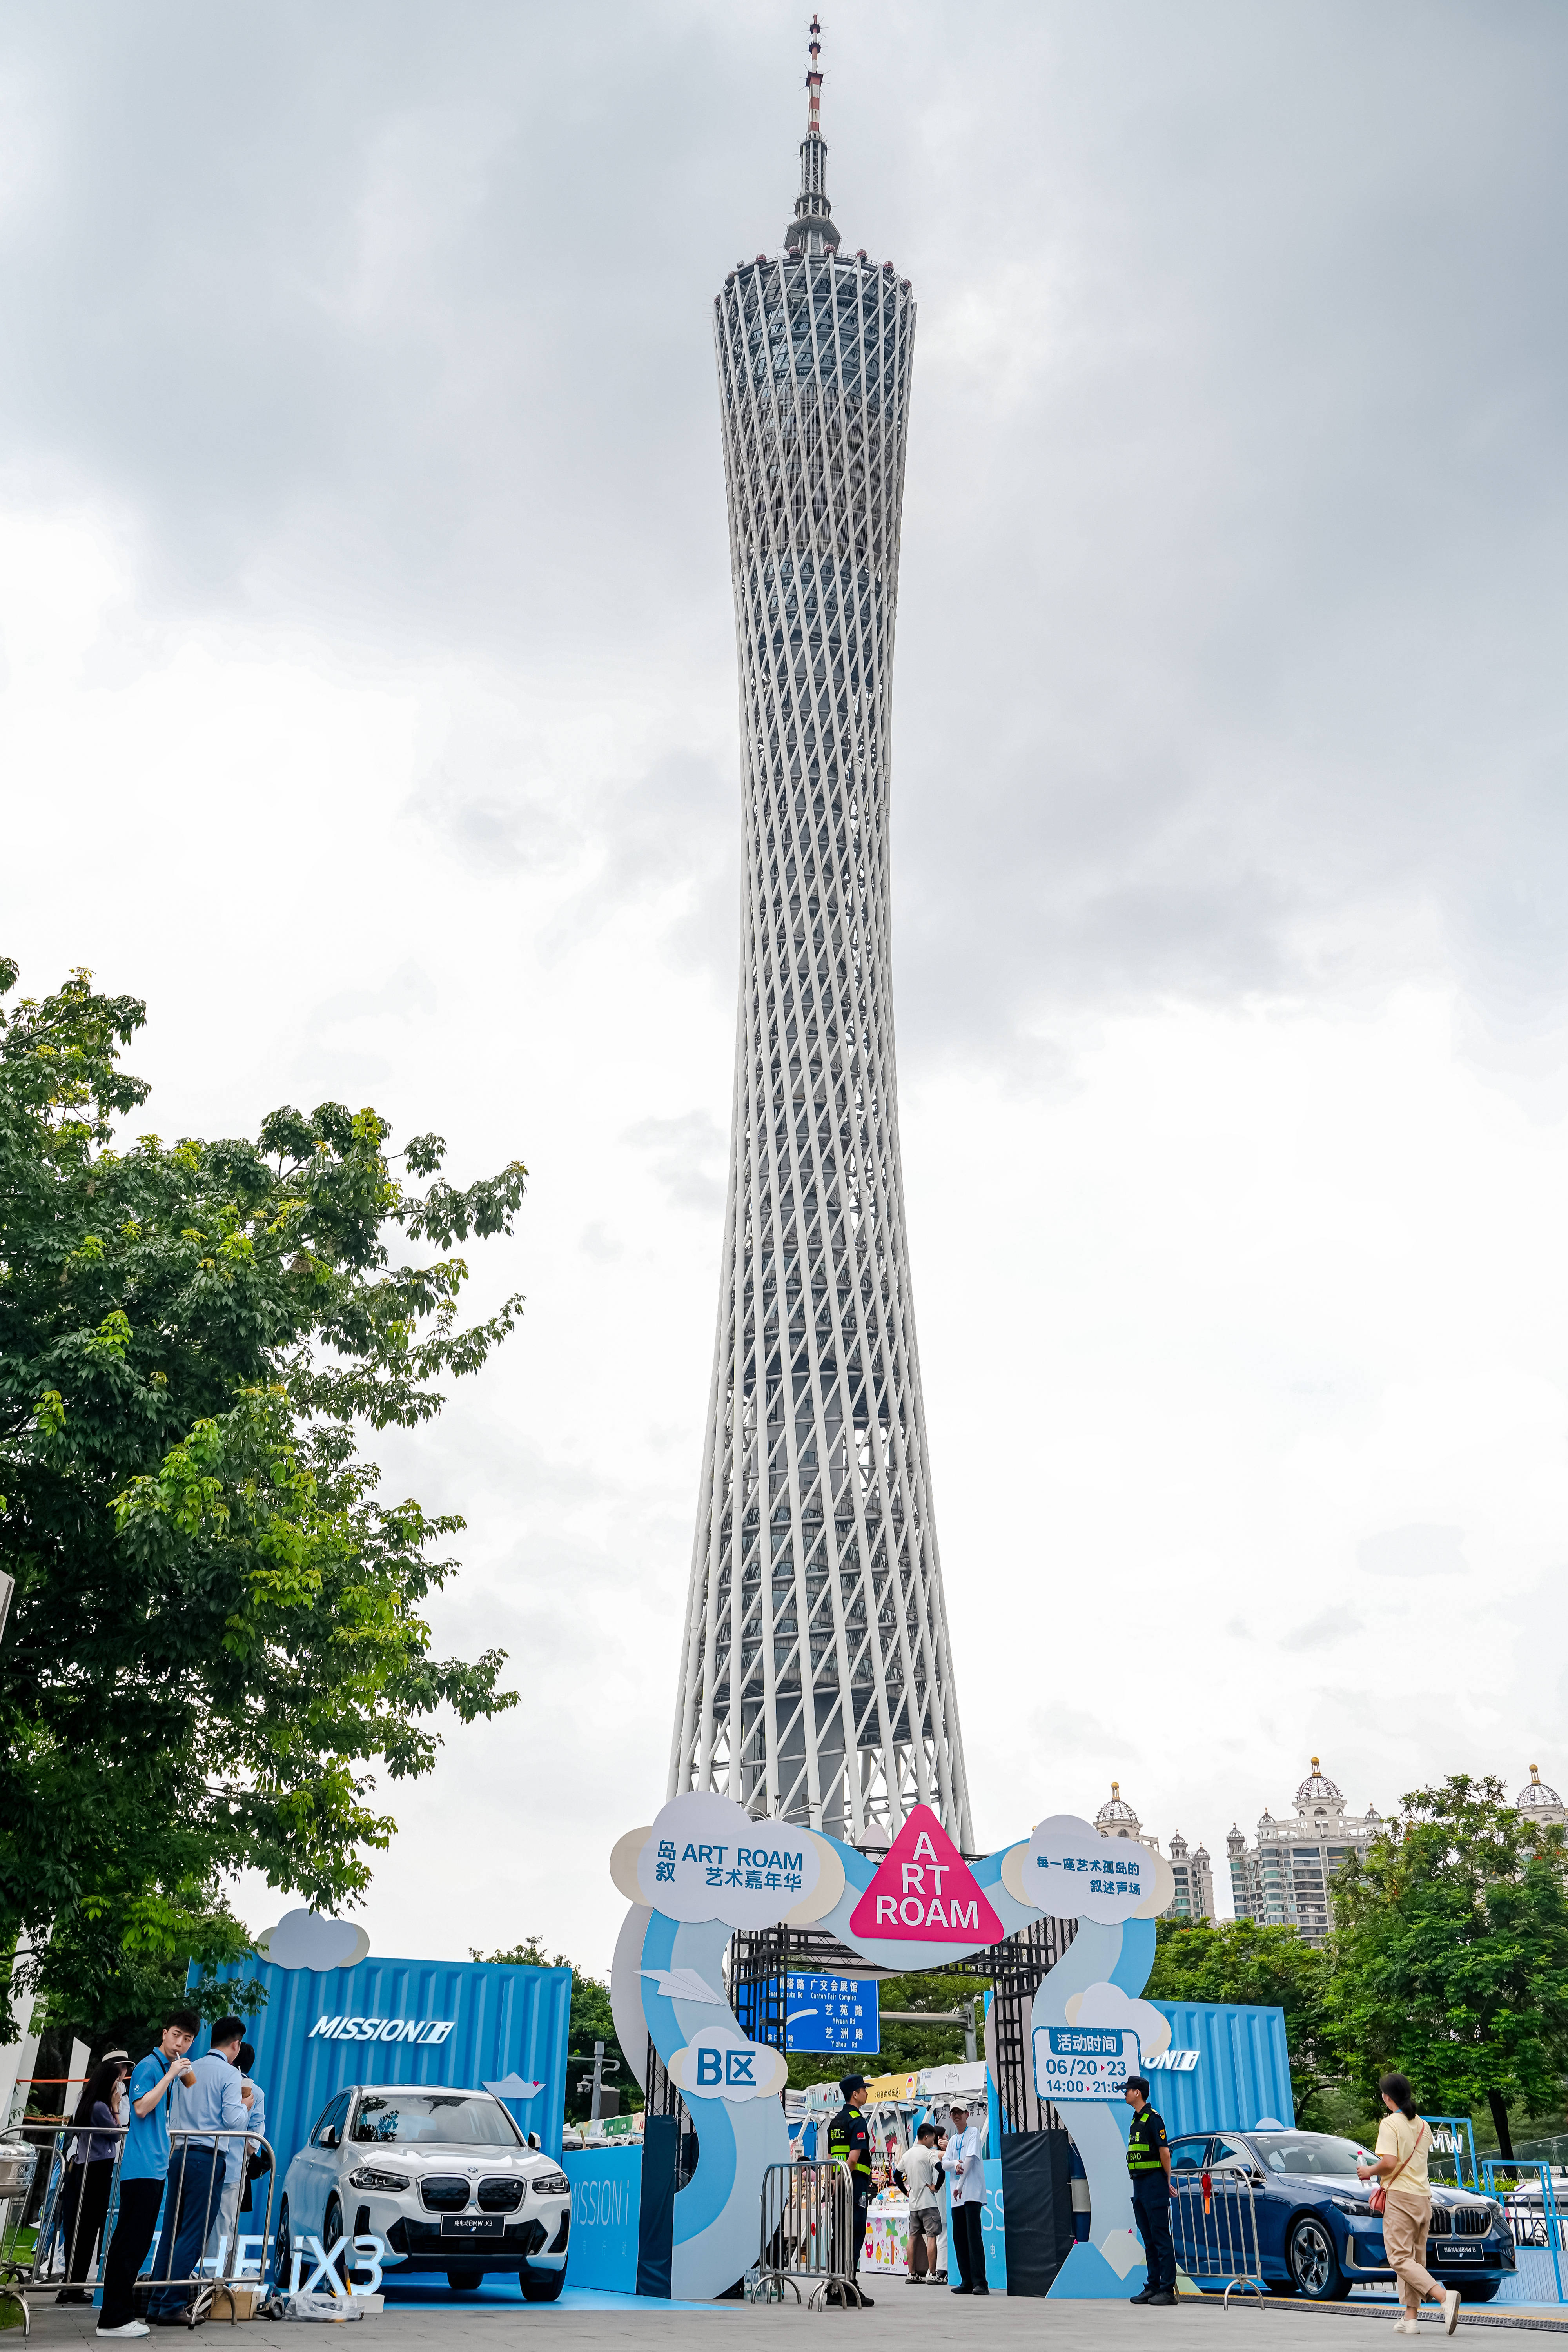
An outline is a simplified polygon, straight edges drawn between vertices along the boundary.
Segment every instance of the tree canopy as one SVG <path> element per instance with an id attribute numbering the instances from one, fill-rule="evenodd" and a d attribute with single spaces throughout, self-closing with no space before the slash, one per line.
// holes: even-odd
<path id="1" fill-rule="evenodd" d="M 442 1139 L 419 1135 L 395 1159 L 384 1119 L 335 1104 L 273 1111 L 254 1140 L 122 1139 L 121 1128 L 150 1091 L 119 1059 L 145 1018 L 140 1001 L 100 994 L 79 971 L 56 994 L 0 1008 L 0 1564 L 17 1582 L 0 1660 L 0 1953 L 15 1954 L 15 1987 L 42 1983 L 81 2020 L 121 2012 L 152 1962 L 190 1953 L 215 1962 L 247 1948 L 222 1895 L 225 1878 L 248 1868 L 323 1906 L 353 1900 L 394 1829 L 376 1788 L 432 1768 L 442 1706 L 467 1722 L 516 1703 L 498 1684 L 504 1654 L 437 1659 L 422 1607 L 457 1566 L 439 1550 L 464 1521 L 377 1497 L 378 1468 L 358 1450 L 363 1432 L 424 1423 L 442 1408 L 444 1379 L 475 1372 L 517 1320 L 521 1298 L 465 1327 L 457 1311 L 468 1268 L 455 1244 L 510 1231 L 527 1176 L 521 1161 L 462 1190 L 444 1180 Z M 16 965 L 0 958 L 0 1000 L 16 989 Z"/>
<path id="2" fill-rule="evenodd" d="M 1508 2107 L 1517 2103 L 1540 2114 L 1558 2105 L 1568 2054 L 1568 1850 L 1562 1827 L 1533 1822 L 1513 1808 L 1500 1780 L 1458 1775 L 1404 1797 L 1404 1818 L 1335 1880 L 1331 2026 L 1349 2070 L 1370 2097 L 1381 2073 L 1395 2069 L 1409 2076 L 1420 2104 L 1433 2111 L 1468 2114 L 1484 2104 L 1489 2109 L 1502 2155 L 1512 2156 Z"/>

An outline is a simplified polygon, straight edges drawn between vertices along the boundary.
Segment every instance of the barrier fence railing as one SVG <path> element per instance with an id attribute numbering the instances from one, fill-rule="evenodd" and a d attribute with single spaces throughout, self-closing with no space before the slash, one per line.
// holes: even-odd
<path id="1" fill-rule="evenodd" d="M 773 2164 L 765 2169 L 761 2194 L 761 2240 L 754 2291 L 764 2299 L 781 2299 L 786 2283 L 797 2299 L 817 2308 L 831 2300 L 858 2305 L 863 2299 L 855 2273 L 854 2189 L 849 2167 L 840 2158 Z"/>
<path id="2" fill-rule="evenodd" d="M 1495 2199 L 1505 2214 L 1517 2248 L 1539 2248 L 1550 2252 L 1557 2301 L 1565 2302 L 1563 2254 L 1568 2244 L 1563 2231 L 1568 2220 L 1558 2201 L 1551 2164 L 1513 2158 L 1489 2158 L 1480 2159 L 1479 2169 L 1484 2193 Z"/>
<path id="3" fill-rule="evenodd" d="M 50 2292 L 90 2304 L 104 2283 L 104 2264 L 121 2217 L 126 2126 L 24 2124 L 0 2135 L 0 2292 L 23 2304 L 26 2325 L 28 2298 Z M 169 2169 L 146 2254 L 133 2282 L 134 2300 L 172 2315 L 226 2296 L 231 2319 L 236 2316 L 234 2288 L 262 2285 L 270 2242 L 275 2167 L 273 2149 L 263 2137 L 239 2129 L 196 2135 L 171 2131 Z M 254 2202 L 265 2182 L 259 2229 Z M 240 2210 L 248 2184 L 253 2209 Z"/>
<path id="4" fill-rule="evenodd" d="M 1177 2267 L 1196 2285 L 1210 2292 L 1223 2285 L 1225 2305 L 1237 2289 L 1263 2295 L 1255 2196 L 1250 2177 L 1237 2170 L 1172 2171 L 1171 2221 Z"/>

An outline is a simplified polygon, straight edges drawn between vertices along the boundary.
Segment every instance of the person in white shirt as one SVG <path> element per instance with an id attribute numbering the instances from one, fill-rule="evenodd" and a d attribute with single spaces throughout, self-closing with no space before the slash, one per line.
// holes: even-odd
<path id="1" fill-rule="evenodd" d="M 956 2103 L 952 2109 L 952 2135 L 943 2159 L 951 2186 L 951 2222 L 952 2247 L 961 2274 L 960 2284 L 951 2290 L 955 2294 L 988 2294 L 986 2284 L 981 2217 L 984 2195 L 984 2179 L 980 2131 L 970 2124 L 967 2106 Z"/>
<path id="2" fill-rule="evenodd" d="M 923 2284 L 934 2279 L 937 2269 L 937 2251 L 942 2227 L 942 2213 L 934 2182 L 939 2166 L 935 2128 L 930 2122 L 920 2125 L 914 2143 L 905 2153 L 900 2166 L 909 2197 L 908 2246 L 909 2250 L 908 2284 Z"/>

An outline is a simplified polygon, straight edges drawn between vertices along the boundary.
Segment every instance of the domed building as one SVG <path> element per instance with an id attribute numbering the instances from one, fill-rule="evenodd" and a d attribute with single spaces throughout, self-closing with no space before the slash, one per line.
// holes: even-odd
<path id="1" fill-rule="evenodd" d="M 1174 1883 L 1173 1899 L 1162 1916 L 1194 1918 L 1215 1916 L 1211 1859 L 1202 1843 L 1191 1851 L 1178 1831 L 1171 1839 L 1169 1859 Z M 1144 1833 L 1136 1811 L 1121 1797 L 1119 1781 L 1112 1780 L 1110 1799 L 1095 1813 L 1095 1823 L 1104 1836 L 1135 1839 L 1157 1854 L 1160 1851 L 1158 1836 Z"/>
<path id="2" fill-rule="evenodd" d="M 1384 1829 L 1384 1820 L 1373 1804 L 1360 1817 L 1349 1814 L 1342 1790 L 1321 1769 L 1320 1758 L 1312 1757 L 1310 1772 L 1295 1791 L 1295 1821 L 1279 1821 L 1266 1809 L 1258 1820 L 1256 1843 L 1251 1847 L 1235 1824 L 1226 1841 L 1236 1916 L 1268 1924 L 1292 1924 L 1306 1941 L 1321 1944 L 1333 1922 L 1329 1881 L 1352 1852 L 1362 1857 Z"/>
<path id="3" fill-rule="evenodd" d="M 1516 1799 L 1516 1810 L 1531 1822 L 1543 1824 L 1568 1824 L 1568 1810 L 1555 1789 L 1541 1780 L 1538 1766 L 1532 1763 L 1530 1767 L 1531 1780 Z"/>

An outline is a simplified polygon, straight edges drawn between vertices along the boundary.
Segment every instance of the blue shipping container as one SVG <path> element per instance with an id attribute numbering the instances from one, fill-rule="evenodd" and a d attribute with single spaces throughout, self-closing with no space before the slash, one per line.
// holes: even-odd
<path id="1" fill-rule="evenodd" d="M 1170 2137 L 1206 2130 L 1251 2129 L 1266 2116 L 1289 2127 L 1295 2120 L 1283 2011 L 1278 2008 L 1227 2004 L 1170 2003 L 1158 2000 L 1152 2004 L 1172 2024 L 1172 2042 L 1166 2060 L 1195 2053 L 1195 2063 L 1147 2067 L 1151 2103 L 1163 2117 Z"/>
<path id="2" fill-rule="evenodd" d="M 368 1958 L 352 1968 L 323 1971 L 283 1969 L 253 1956 L 223 1970 L 224 1977 L 258 1979 L 268 1990 L 267 2004 L 246 2028 L 257 2053 L 253 2075 L 266 2095 L 266 2135 L 276 2153 L 279 2183 L 333 2093 L 349 2084 L 421 2084 L 472 2088 L 513 2074 L 544 2086 L 531 2101 L 508 2103 L 521 2129 L 537 2132 L 546 2151 L 560 2157 L 568 2055 L 571 1969 Z"/>

